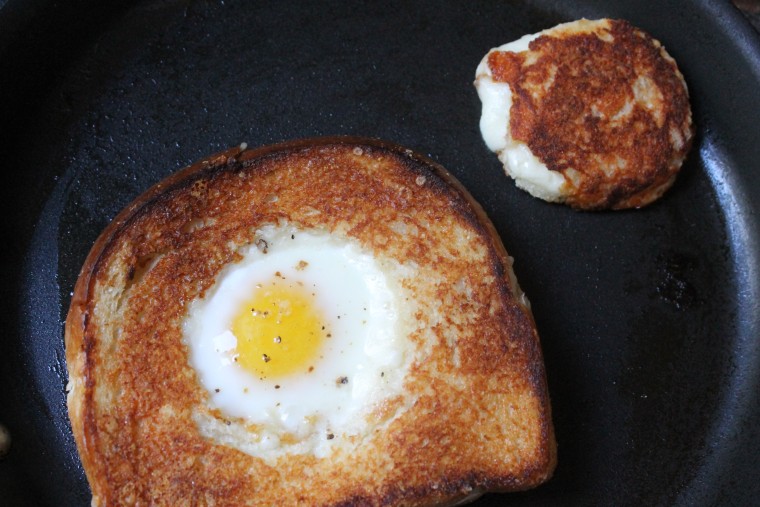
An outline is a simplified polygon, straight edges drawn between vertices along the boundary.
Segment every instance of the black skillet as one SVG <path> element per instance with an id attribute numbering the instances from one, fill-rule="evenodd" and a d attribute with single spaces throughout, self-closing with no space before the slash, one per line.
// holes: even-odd
<path id="1" fill-rule="evenodd" d="M 319 3 L 170 0 L 127 2 L 0 0 L 0 132 L 4 223 L 0 363 L 0 423 L 10 431 L 13 446 L 0 464 L 0 505 L 88 506 L 89 492 L 72 439 L 65 409 L 62 325 L 79 268 L 98 233 L 118 211 L 152 183 L 199 158 L 244 141 L 253 146 L 294 138 L 341 134 L 378 137 L 408 146 L 440 162 L 458 177 L 490 215 L 515 261 L 516 272 L 531 301 L 542 337 L 559 446 L 559 465 L 552 481 L 530 493 L 485 496 L 477 505 L 750 505 L 760 496 L 760 226 L 760 37 L 727 1 L 569 1 L 323 2 Z M 636 212 L 582 213 L 538 201 L 513 187 L 478 133 L 479 104 L 472 83 L 475 66 L 489 48 L 552 25 L 583 17 L 624 17 L 658 37 L 677 60 L 690 87 L 698 134 L 693 150 L 674 188 L 658 203 Z"/>

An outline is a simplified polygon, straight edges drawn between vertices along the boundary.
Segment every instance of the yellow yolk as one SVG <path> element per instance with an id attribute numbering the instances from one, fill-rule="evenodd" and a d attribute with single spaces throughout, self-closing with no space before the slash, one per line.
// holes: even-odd
<path id="1" fill-rule="evenodd" d="M 314 297 L 298 284 L 285 284 L 282 279 L 276 278 L 270 283 L 256 289 L 251 299 L 245 301 L 234 318 L 231 331 L 237 337 L 236 359 L 239 364 L 260 378 L 274 378 L 286 376 L 295 372 L 307 372 L 319 358 L 319 352 L 325 337 L 329 335 L 325 327 L 324 320 L 314 304 Z"/>

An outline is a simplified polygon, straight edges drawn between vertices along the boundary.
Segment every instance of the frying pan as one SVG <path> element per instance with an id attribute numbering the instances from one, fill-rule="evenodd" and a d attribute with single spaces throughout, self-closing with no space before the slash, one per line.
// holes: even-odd
<path id="1" fill-rule="evenodd" d="M 76 453 L 65 408 L 66 375 L 62 325 L 79 268 L 99 232 L 118 211 L 151 184 L 199 158 L 244 141 L 253 146 L 302 137 L 345 134 L 384 138 L 429 156 L 453 172 L 485 208 L 515 260 L 515 271 L 531 302 L 542 339 L 559 449 L 559 463 L 554 479 L 530 493 L 484 496 L 476 505 L 750 505 L 760 495 L 760 226 L 760 39 L 732 4 L 712 0 L 643 2 L 602 0 L 566 1 L 321 2 L 307 7 L 296 1 L 265 2 L 178 0 L 131 2 L 0 0 L 0 126 L 3 204 L 2 333 L 0 337 L 0 423 L 10 431 L 13 446 L 0 464 L 0 505 L 89 505 L 89 490 Z M 538 201 L 515 188 L 481 140 L 478 129 L 480 106 L 472 84 L 475 66 L 489 48 L 564 21 L 585 17 L 624 17 L 659 38 L 678 62 L 689 85 L 698 132 L 695 145 L 674 187 L 659 202 L 637 211 L 586 213 Z"/>

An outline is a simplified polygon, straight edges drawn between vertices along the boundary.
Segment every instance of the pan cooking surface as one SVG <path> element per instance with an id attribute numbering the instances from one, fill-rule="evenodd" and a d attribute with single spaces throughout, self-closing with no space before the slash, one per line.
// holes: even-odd
<path id="1" fill-rule="evenodd" d="M 3 317 L 0 422 L 9 428 L 14 444 L 0 467 L 0 495 L 14 505 L 89 505 L 89 494 L 66 416 L 63 324 L 77 274 L 93 242 L 112 217 L 147 187 L 187 164 L 240 142 L 255 146 L 295 138 L 346 134 L 383 138 L 426 154 L 450 170 L 485 208 L 513 258 L 521 286 L 530 297 L 543 345 L 559 449 L 559 463 L 554 479 L 531 493 L 486 495 L 476 505 L 575 504 L 579 505 L 748 503 L 760 490 L 753 478 L 760 469 L 758 439 L 758 266 L 759 142 L 756 125 L 760 108 L 760 42 L 737 11 L 717 2 L 518 2 L 480 1 L 428 5 L 406 2 L 324 2 L 306 9 L 297 1 L 269 3 L 166 0 L 98 8 L 82 13 L 70 5 L 44 14 L 39 2 L 29 2 L 26 18 L 9 2 L 0 21 L 40 17 L 27 53 L 4 65 L 20 72 L 4 99 L 13 119 L 2 120 L 7 134 L 8 208 L 14 210 L 8 249 L 13 262 L 2 287 L 8 304 Z M 695 145 L 675 186 L 659 202 L 639 211 L 585 213 L 541 202 L 516 189 L 482 141 L 478 129 L 480 105 L 472 83 L 476 65 L 489 48 L 548 27 L 583 17 L 623 17 L 655 35 L 676 59 L 689 85 L 698 132 Z"/>

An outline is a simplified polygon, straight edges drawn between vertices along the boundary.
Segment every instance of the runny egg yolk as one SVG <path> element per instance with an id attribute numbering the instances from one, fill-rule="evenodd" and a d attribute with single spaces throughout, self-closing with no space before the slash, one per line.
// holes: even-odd
<path id="1" fill-rule="evenodd" d="M 260 378 L 275 378 L 282 377 L 298 372 L 308 372 L 318 359 L 325 338 L 329 335 L 324 325 L 325 321 L 315 305 L 314 297 L 299 283 L 285 284 L 281 278 L 277 277 L 270 283 L 257 286 L 252 296 L 239 308 L 233 321 L 231 330 L 237 339 L 236 360 L 243 367 Z"/>

